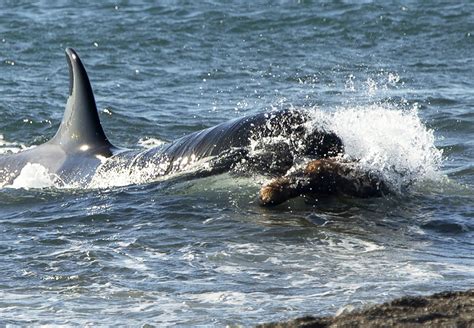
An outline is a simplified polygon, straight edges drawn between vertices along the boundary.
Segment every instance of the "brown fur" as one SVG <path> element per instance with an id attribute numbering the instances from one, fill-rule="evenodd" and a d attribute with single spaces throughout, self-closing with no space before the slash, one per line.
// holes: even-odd
<path id="1" fill-rule="evenodd" d="M 259 195 L 260 205 L 265 206 L 278 205 L 292 198 L 308 194 L 317 195 L 345 194 L 357 197 L 374 197 L 381 196 L 389 191 L 383 182 L 378 177 L 370 175 L 370 173 L 362 171 L 356 167 L 355 163 L 342 162 L 334 158 L 314 160 L 308 163 L 304 169 L 275 179 L 261 188 Z"/>

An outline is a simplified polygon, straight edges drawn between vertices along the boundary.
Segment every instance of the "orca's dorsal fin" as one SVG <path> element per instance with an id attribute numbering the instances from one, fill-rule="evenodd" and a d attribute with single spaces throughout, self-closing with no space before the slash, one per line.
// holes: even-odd
<path id="1" fill-rule="evenodd" d="M 69 93 L 63 118 L 60 126 L 56 134 L 50 142 L 59 145 L 68 152 L 95 151 L 108 155 L 113 147 L 107 138 L 101 126 L 93 93 L 87 73 L 77 53 L 72 48 L 67 48 L 65 52 L 69 68 Z"/>

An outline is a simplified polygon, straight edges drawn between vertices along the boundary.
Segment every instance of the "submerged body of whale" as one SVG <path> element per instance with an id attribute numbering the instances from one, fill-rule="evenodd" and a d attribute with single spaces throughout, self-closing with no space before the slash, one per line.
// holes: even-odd
<path id="1" fill-rule="evenodd" d="M 115 165 L 133 168 L 145 167 L 151 163 L 156 170 L 151 178 L 156 178 L 185 169 L 194 162 L 208 159 L 212 162 L 205 174 L 217 174 L 231 169 L 238 163 L 246 163 L 250 169 L 259 173 L 280 176 L 285 174 L 298 158 L 305 157 L 317 159 L 336 155 L 343 150 L 342 141 L 334 134 L 307 127 L 308 117 L 304 111 L 288 110 L 266 113 L 235 119 L 210 128 L 192 133 L 167 144 L 147 150 L 128 150 L 113 146 L 106 136 L 100 123 L 93 93 L 86 71 L 76 52 L 68 47 L 66 51 L 70 75 L 70 90 L 65 112 L 62 122 L 55 136 L 46 143 L 19 153 L 0 157 L 0 175 L 4 182 L 12 182 L 28 163 L 41 165 L 65 184 L 87 185 L 99 169 L 103 175 Z M 261 150 L 251 154 L 251 143 L 260 143 Z M 268 139 L 273 141 L 262 146 L 261 141 Z"/>

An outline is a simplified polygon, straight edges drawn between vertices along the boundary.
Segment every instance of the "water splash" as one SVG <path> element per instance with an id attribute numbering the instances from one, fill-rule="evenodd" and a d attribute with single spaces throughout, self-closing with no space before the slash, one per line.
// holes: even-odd
<path id="1" fill-rule="evenodd" d="M 135 155 L 132 160 L 126 158 L 114 157 L 108 159 L 98 168 L 91 181 L 87 184 L 87 188 L 96 189 L 108 188 L 122 186 L 144 184 L 152 182 L 157 182 L 174 178 L 184 175 L 199 171 L 207 170 L 211 170 L 212 166 L 212 158 L 206 158 L 198 161 L 195 156 L 178 158 L 173 161 L 159 153 L 152 157 L 143 156 L 148 152 L 146 150 Z"/>
<path id="2" fill-rule="evenodd" d="M 442 160 L 442 151 L 435 148 L 435 140 L 434 131 L 427 128 L 422 122 L 418 114 L 418 109 L 416 105 L 408 109 L 402 109 L 385 104 L 374 104 L 366 106 L 341 107 L 332 112 L 323 111 L 318 109 L 311 111 L 312 122 L 323 127 L 324 129 L 335 132 L 342 140 L 345 148 L 344 159 L 357 161 L 361 168 L 378 174 L 395 190 L 399 191 L 412 184 L 425 180 L 437 180 L 441 178 L 440 168 Z"/>
<path id="3" fill-rule="evenodd" d="M 166 143 L 165 141 L 159 139 L 153 138 L 141 138 L 137 143 L 139 147 L 142 147 L 148 149 L 160 146 Z"/>
<path id="4" fill-rule="evenodd" d="M 35 188 L 39 188 L 58 187 L 62 185 L 59 178 L 55 175 L 50 173 L 48 169 L 39 164 L 33 163 L 27 163 L 22 169 L 19 175 L 15 179 L 12 184 L 8 187 L 17 189 L 22 188 L 26 189 Z"/>
<path id="5" fill-rule="evenodd" d="M 374 104 L 362 106 L 348 106 L 336 108 L 332 111 L 324 110 L 318 108 L 304 109 L 311 118 L 303 124 L 307 132 L 317 129 L 329 132 L 333 132 L 341 138 L 345 148 L 344 159 L 357 162 L 361 169 L 378 175 L 395 191 L 402 191 L 412 185 L 425 180 L 439 180 L 441 174 L 439 170 L 442 160 L 442 152 L 435 147 L 434 132 L 426 127 L 419 118 L 417 105 L 401 109 L 395 105 L 383 104 Z M 133 158 L 114 157 L 107 159 L 98 168 L 91 181 L 80 186 L 66 185 L 56 176 L 49 173 L 47 169 L 38 164 L 27 164 L 11 185 L 12 188 L 44 188 L 48 187 L 65 188 L 87 188 L 98 189 L 155 182 L 202 170 L 211 170 L 213 159 L 196 160 L 193 156 L 176 159 L 172 163 L 157 152 L 156 157 L 145 156 L 149 147 L 162 145 L 162 141 L 153 139 L 138 142 L 145 150 L 135 154 Z M 262 152 L 285 143 L 290 147 L 302 147 L 302 140 L 287 140 L 295 137 L 277 135 L 267 138 L 262 138 L 250 144 L 250 155 L 254 154 L 257 159 L 262 157 Z M 262 148 L 262 142 L 266 146 L 271 148 Z"/>

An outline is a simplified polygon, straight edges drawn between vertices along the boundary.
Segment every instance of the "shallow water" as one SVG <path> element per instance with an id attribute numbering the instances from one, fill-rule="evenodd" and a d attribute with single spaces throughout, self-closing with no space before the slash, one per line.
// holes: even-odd
<path id="1" fill-rule="evenodd" d="M 104 129 L 114 144 L 134 148 L 157 144 L 239 116 L 288 107 L 305 108 L 343 137 L 348 153 L 402 185 L 413 182 L 411 188 L 381 199 L 326 198 L 306 202 L 299 198 L 274 209 L 262 209 L 254 201 L 263 177 L 238 177 L 228 174 L 193 180 L 180 179 L 126 186 L 126 175 L 101 180 L 92 188 L 56 188 L 34 167 L 14 188 L 0 188 L 0 270 L 0 322 L 4 324 L 179 325 L 183 326 L 240 324 L 245 326 L 307 314 L 329 315 L 348 304 L 359 305 L 383 301 L 407 294 L 424 294 L 451 289 L 474 287 L 473 199 L 474 65 L 474 4 L 422 3 L 408 1 L 381 5 L 368 1 L 358 4 L 348 1 L 318 4 L 308 1 L 280 1 L 274 4 L 237 2 L 225 4 L 166 1 L 157 6 L 150 1 L 83 4 L 10 2 L 0 4 L 0 128 L 2 153 L 40 144 L 54 135 L 63 114 L 69 79 L 63 49 L 74 46 L 84 61 L 94 89 Z"/>

